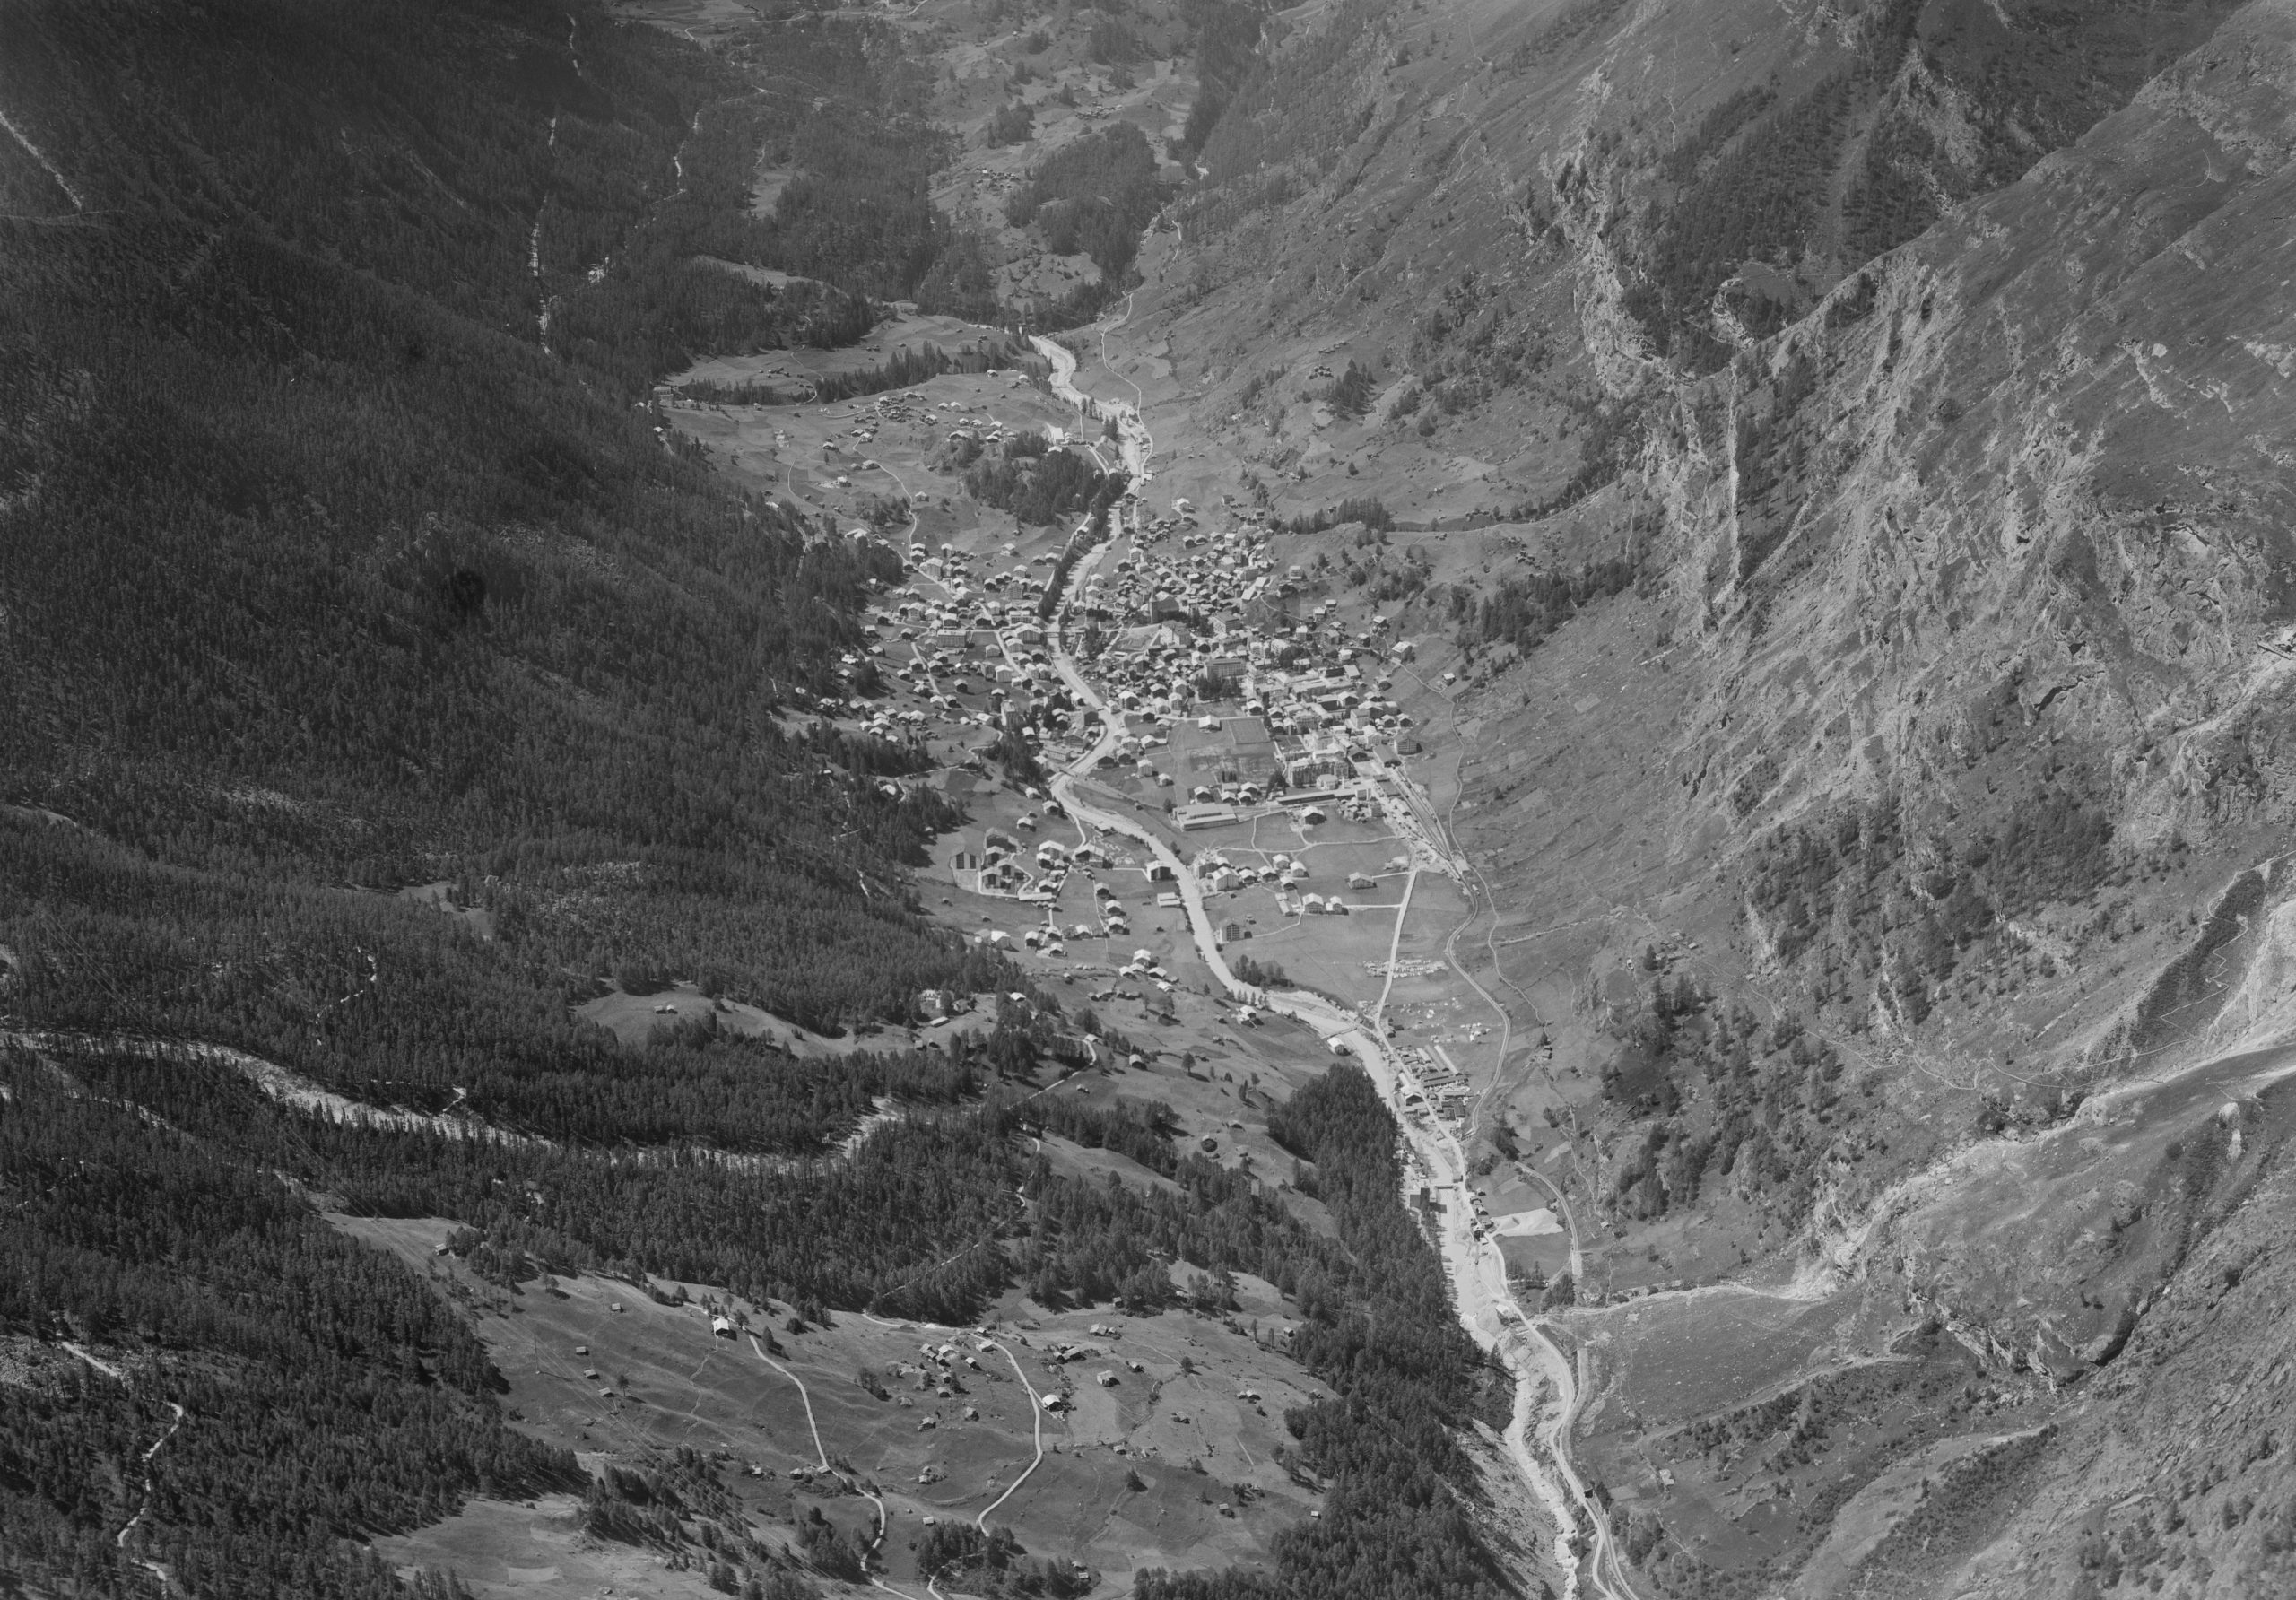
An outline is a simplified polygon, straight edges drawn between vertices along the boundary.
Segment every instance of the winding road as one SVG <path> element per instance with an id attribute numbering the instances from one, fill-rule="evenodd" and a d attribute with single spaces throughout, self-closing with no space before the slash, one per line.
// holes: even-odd
<path id="1" fill-rule="evenodd" d="M 856 1478 L 839 1471 L 830 1463 L 805 1384 L 793 1371 L 766 1353 L 754 1335 L 748 1336 L 757 1358 L 789 1381 L 798 1391 L 816 1451 L 820 1470 L 832 1474 L 855 1492 L 870 1500 L 875 1510 L 877 1526 L 868 1552 L 873 1556 L 883 1545 L 889 1530 L 889 1515 L 882 1499 L 873 1491 L 862 1485 Z M 870 1574 L 871 1586 L 905 1600 L 913 1600 Z"/>
<path id="2" fill-rule="evenodd" d="M 1045 1455 L 1042 1427 L 1043 1400 L 1029 1382 L 1017 1359 L 1009 1349 L 992 1341 L 983 1341 L 990 1343 L 1006 1357 L 1023 1389 L 1030 1396 L 1035 1452 L 1032 1463 L 998 1497 L 981 1511 L 976 1520 L 976 1526 L 985 1534 L 987 1530 L 987 1517 L 1014 1494 L 1041 1465 Z"/>
<path id="3" fill-rule="evenodd" d="M 976 1526 L 986 1535 L 988 1517 L 1018 1491 L 1042 1465 L 1046 1454 L 1043 1429 L 1044 1397 L 1034 1389 L 1013 1350 L 998 1341 L 962 1329 L 910 1320 L 891 1322 L 863 1313 L 864 1319 L 875 1326 L 971 1337 L 978 1347 L 994 1350 L 1005 1357 L 1029 1400 L 1032 1423 L 1033 1457 L 1028 1466 L 976 1517 Z M 803 1404 L 821 1470 L 835 1474 L 857 1493 L 869 1500 L 877 1510 L 877 1531 L 870 1547 L 873 1555 L 881 1549 L 890 1529 L 889 1513 L 881 1497 L 832 1466 L 821 1436 L 807 1388 L 796 1374 L 765 1352 L 753 1334 L 749 1338 L 757 1357 L 796 1387 Z M 871 1574 L 871 1586 L 889 1594 L 903 1595 Z M 928 1588 L 936 1596 L 940 1593 L 935 1577 L 927 1575 Z"/>
<path id="4" fill-rule="evenodd" d="M 1555 1557 L 1571 1597 L 1585 1588 L 1602 1600 L 1639 1600 L 1606 1523 L 1569 1457 L 1570 1431 L 1579 1404 L 1580 1376 L 1570 1356 L 1514 1300 L 1499 1243 L 1479 1236 L 1465 1156 L 1457 1138 L 1432 1118 L 1406 1115 L 1403 1097 L 1418 1087 L 1387 1046 L 1376 1006 L 1368 1020 L 1305 990 L 1265 991 L 1242 982 L 1229 970 L 1196 876 L 1169 844 L 1141 822 L 1094 805 L 1080 797 L 1076 780 L 1114 750 L 1124 731 L 1076 663 L 1056 621 L 1050 648 L 1055 668 L 1078 700 L 1102 714 L 1097 743 L 1049 779 L 1050 789 L 1075 822 L 1134 839 L 1172 873 L 1199 955 L 1219 985 L 1232 997 L 1301 1021 L 1328 1044 L 1353 1055 L 1379 1086 L 1439 1207 L 1439 1242 L 1452 1282 L 1457 1316 L 1470 1335 L 1505 1364 L 1517 1382 L 1515 1416 L 1504 1437 L 1515 1470 L 1544 1504 L 1557 1527 Z M 1117 421 L 1124 457 L 1135 484 L 1145 481 L 1152 441 L 1137 411 L 1100 401 L 1101 411 Z M 1075 357 L 1057 343 L 1039 337 L 1035 347 L 1053 366 L 1053 390 L 1084 411 L 1087 398 L 1074 387 Z M 1062 611 L 1080 595 L 1100 551 L 1093 550 L 1075 563 Z M 1590 1542 L 1588 1558 L 1581 1563 L 1571 1545 L 1582 1529 Z M 1469 978 L 1475 992 L 1504 1014 L 1491 996 Z M 1540 1413 L 1543 1387 L 1554 1396 Z M 1428 842 L 1441 850 L 1439 832 Z M 1578 1259 L 1574 1223 L 1573 1260 Z"/>

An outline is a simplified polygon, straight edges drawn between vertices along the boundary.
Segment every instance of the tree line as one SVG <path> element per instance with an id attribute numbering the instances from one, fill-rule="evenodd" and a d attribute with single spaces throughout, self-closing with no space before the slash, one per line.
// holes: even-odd
<path id="1" fill-rule="evenodd" d="M 1155 157 L 1144 133 L 1134 124 L 1119 122 L 1063 144 L 1036 164 L 1005 204 L 1005 220 L 1016 228 L 1037 224 L 1055 254 L 1089 254 L 1107 282 L 1121 278 L 1132 265 L 1141 233 L 1163 201 Z"/>
<path id="2" fill-rule="evenodd" d="M 108 1094 L 109 1087 L 17 1049 L 0 1054 L 0 1189 L 10 1200 L 10 1225 L 0 1232 L 0 1327 L 142 1352 L 123 1382 L 86 1365 L 37 1387 L 0 1386 L 0 1568 L 36 1578 L 67 1570 L 84 1594 L 144 1594 L 151 1580 L 129 1558 L 158 1559 L 191 1594 L 378 1596 L 405 1593 L 392 1571 L 348 1541 L 408 1530 L 451 1513 L 471 1494 L 525 1495 L 578 1484 L 583 1477 L 570 1455 L 509 1430 L 488 1396 L 500 1382 L 474 1335 L 435 1294 L 396 1260 L 342 1238 L 278 1178 Z M 115 1535 L 141 1513 L 124 1550 Z"/>
<path id="3" fill-rule="evenodd" d="M 1226 1600 L 1230 1596 L 1500 1596 L 1512 1591 L 1469 1514 L 1478 1491 L 1454 1430 L 1505 1414 L 1508 1387 L 1453 1319 L 1428 1309 L 1450 1304 L 1442 1265 L 1404 1204 L 1395 1122 L 1366 1074 L 1343 1063 L 1279 1106 L 1268 1125 L 1278 1143 L 1313 1169 L 1317 1188 L 1339 1226 L 1336 1241 L 1309 1233 L 1247 1173 L 1187 1155 L 1173 1170 L 1181 1195 L 1135 1195 L 1117 1186 L 1073 1181 L 1062 1212 L 1045 1213 L 1065 1238 L 1097 1226 L 1112 1237 L 1111 1252 L 1129 1232 L 1145 1261 L 1161 1254 L 1216 1270 L 1256 1272 L 1296 1300 L 1303 1319 L 1288 1349 L 1333 1395 L 1286 1413 L 1287 1462 L 1326 1491 L 1322 1517 L 1288 1529 L 1274 1541 L 1275 1571 L 1142 1572 L 1135 1591 L 1149 1600 Z"/>
<path id="4" fill-rule="evenodd" d="M 1462 590 L 1453 590 L 1452 612 L 1461 623 L 1461 634 L 1475 644 L 1507 644 L 1528 653 L 1583 607 L 1631 587 L 1638 572 L 1634 563 L 1620 557 L 1587 562 L 1569 572 L 1535 570 L 1523 577 L 1503 578 L 1495 591 L 1476 600 Z"/>
<path id="5" fill-rule="evenodd" d="M 1008 436 L 996 457 L 978 456 L 965 469 L 963 482 L 974 500 L 1010 512 L 1023 523 L 1042 526 L 1067 515 L 1102 515 L 1128 487 L 1128 474 L 1100 468 L 1087 452 L 1065 446 L 1052 447 L 1042 434 L 1022 432 Z"/>
<path id="6" fill-rule="evenodd" d="M 1095 1112 L 995 1089 L 1040 1071 L 1039 1048 L 1066 1025 L 1049 1011 L 1008 1007 L 990 1041 L 952 1048 L 962 1080 L 882 1080 L 909 1109 L 848 1156 L 741 1165 L 701 1153 L 465 1137 L 326 1122 L 273 1101 L 222 1062 L 90 1045 L 14 1061 L 0 1114 L 0 1172 L 10 1193 L 36 1196 L 35 1225 L 16 1235 L 2 1319 L 17 1330 L 70 1326 L 81 1337 L 153 1352 L 172 1396 L 219 1422 L 195 1460 L 207 1479 L 245 1483 L 278 1504 L 242 1547 L 210 1548 L 191 1499 L 155 1500 L 154 1535 L 191 1570 L 274 1573 L 279 1561 L 357 1563 L 324 1536 L 414 1526 L 451 1511 L 457 1492 L 530 1492 L 565 1465 L 506 1432 L 482 1398 L 494 1381 L 470 1335 L 420 1282 L 322 1227 L 300 1196 L 323 1191 L 355 1214 L 457 1217 L 469 1226 L 456 1248 L 514 1295 L 544 1272 L 712 1283 L 809 1321 L 847 1307 L 961 1323 L 1016 1279 L 1051 1304 L 1118 1300 L 1148 1311 L 1175 1299 L 1166 1262 L 1197 1267 L 1196 1304 L 1218 1311 L 1225 1274 L 1257 1271 L 1296 1300 L 1304 1319 L 1292 1351 L 1336 1394 L 1287 1418 L 1300 1469 L 1330 1490 L 1325 1517 L 1282 1545 L 1292 1593 L 1477 1593 L 1489 1567 L 1457 1498 L 1472 1486 L 1448 1430 L 1500 1404 L 1499 1381 L 1454 1326 L 1422 1315 L 1447 1293 L 1439 1265 L 1402 1207 L 1391 1119 L 1361 1074 L 1343 1067 L 1282 1108 L 1271 1126 L 1305 1163 L 1341 1226 L 1337 1241 L 1308 1232 L 1254 1175 L 1176 1151 L 1168 1108 L 1124 1100 Z M 1025 1160 L 1018 1135 L 1035 1128 L 1101 1143 L 1173 1178 L 1173 1190 L 1141 1196 Z M 318 1485 L 289 1494 L 268 1471 L 232 1465 L 229 1452 L 265 1447 L 266 1417 L 285 1408 L 331 1431 L 277 1470 L 324 1471 Z M 122 1447 L 148 1421 L 139 1384 L 72 1396 L 56 1428 Z M 309 1391 L 275 1382 L 222 1390 L 170 1365 L 166 1352 L 309 1368 Z M 70 1506 L 103 1475 L 88 1456 L 48 1453 L 44 1503 Z M 355 1582 L 292 1567 L 230 1592 L 366 1593 Z M 385 1377 L 347 1377 L 345 1361 L 404 1378 L 404 1401 L 366 1402 L 356 1427 L 328 1420 L 345 1393 L 369 1395 Z M 8 1515 L 37 1520 L 52 1553 L 74 1551 L 71 1517 L 10 1503 Z M 425 1453 L 457 1429 L 482 1431 L 457 1447 L 457 1471 L 434 1474 Z M 983 1091 L 972 1104 L 934 1104 L 935 1087 Z M 118 1509 L 104 1501 L 74 1515 L 98 1527 Z M 824 1133 L 850 1115 L 835 1100 L 822 1103 Z M 49 1438 L 27 1421 L 0 1441 Z M 365 1451 L 355 1465 L 329 1465 L 335 1449 Z M 632 1514 L 604 1503 L 592 1510 L 619 1526 Z"/>

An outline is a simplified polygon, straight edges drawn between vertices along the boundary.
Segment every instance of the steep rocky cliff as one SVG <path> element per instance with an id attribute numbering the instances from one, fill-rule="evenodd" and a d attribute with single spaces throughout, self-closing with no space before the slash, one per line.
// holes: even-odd
<path id="1" fill-rule="evenodd" d="M 2279 5 L 2250 7 L 2074 145 L 1837 286 L 1810 317 L 1656 405 L 1646 462 L 1670 504 L 1664 581 L 1696 630 L 1702 674 L 1680 764 L 1692 798 L 1723 797 L 1754 827 L 1894 800 L 1904 845 L 1892 861 L 1868 848 L 1861 863 L 1956 946 L 2038 948 L 2047 935 L 2016 926 L 2023 914 L 2135 884 L 2151 917 L 2204 910 L 2170 866 L 2196 857 L 2231 872 L 2271 851 L 2291 801 L 2290 717 L 2296 665 L 2283 650 L 2296 485 L 2286 440 L 2296 405 L 2286 353 L 2296 327 L 2285 273 L 2296 20 Z M 1921 1020 L 1955 958 L 1910 948 L 1868 996 L 1882 1023 Z M 1796 926 L 1787 868 L 1778 868 L 1756 923 L 1839 955 L 1857 932 Z M 2169 1042 L 2155 1015 L 2095 1017 L 2099 1058 Z"/>
<path id="2" fill-rule="evenodd" d="M 2264 647 L 2291 618 L 2290 343 L 2296 317 L 2284 277 L 2296 61 L 2286 7 L 2252 7 L 2074 147 L 1836 288 L 1813 317 L 1735 358 L 1722 382 L 1694 388 L 1654 438 L 1655 465 L 1677 482 L 1675 582 L 1692 585 L 1716 671 L 1713 707 L 1768 700 L 1777 709 L 1782 791 L 1840 795 L 1875 779 L 1950 783 L 1984 757 L 1996 702 L 2013 702 L 2020 738 L 2093 750 L 2110 787 L 2119 842 L 2143 848 L 2179 831 L 2195 842 L 2277 817 L 2291 662 Z M 1838 650 L 1806 695 L 1785 687 Z"/>
<path id="3" fill-rule="evenodd" d="M 1947 4 L 1692 9 L 1594 0 L 1562 11 L 1348 6 L 1298 22 L 1205 152 L 1213 180 L 1182 203 L 1182 239 L 1141 297 L 1196 419 L 1247 484 L 1289 505 L 1378 494 L 1446 526 L 1494 526 L 1451 600 L 1454 623 L 1515 570 L 1623 554 L 1638 578 L 1605 625 L 1662 665 L 1667 715 L 1639 714 L 1621 751 L 1649 779 L 1650 862 L 1724 861 L 1751 970 L 1788 974 L 1802 999 L 1855 1030 L 1895 1039 L 2012 991 L 2053 1015 L 2100 940 L 2129 972 L 2173 959 L 2228 880 L 2269 853 L 2290 796 L 2292 452 L 2296 338 L 2283 268 L 2295 65 L 2286 5 L 2043 8 Z M 1529 727 L 1552 670 L 1501 648 L 1474 662 L 1507 762 L 1468 802 L 1496 853 L 1564 788 L 1506 778 L 1561 737 L 1583 754 L 1589 728 Z M 2092 1004 L 2045 1041 L 2058 1065 L 2160 1048 L 2163 1019 Z M 1309 409 L 1293 363 L 1345 350 L 1385 386 L 1360 422 Z"/>
<path id="4" fill-rule="evenodd" d="M 1360 4 L 1284 13 L 1289 30 L 1207 152 L 1135 317 L 1168 352 L 1180 404 L 1220 450 L 1196 465 L 1284 509 L 1380 496 L 1439 553 L 1439 583 L 1400 608 L 1462 647 L 1458 715 L 1468 741 L 1455 822 L 1493 900 L 1492 966 L 1556 1053 L 1603 1090 L 1574 1157 L 1620 1253 L 1697 1256 L 1679 1222 L 1802 1270 L 1794 1295 L 1856 1299 L 1875 1320 L 1854 1361 L 1968 1362 L 1959 1422 L 2020 1425 L 1928 1475 L 1917 1452 L 1957 1448 L 1890 1412 L 1886 1433 L 1918 1493 L 1857 1539 L 1752 1533 L 1746 1504 L 1656 1469 L 1687 1435 L 1614 1419 L 1596 1459 L 1655 1474 L 1615 1517 L 1676 1592 L 2092 1595 L 2133 1579 L 2172 1594 L 2273 1593 L 2287 1584 L 2283 1063 L 2296 1007 L 2296 908 L 2282 854 L 2296 804 L 2296 5 L 1678 4 L 1592 0 L 1569 8 Z M 1752 1046 L 1777 1163 L 1699 1160 Z M 1359 419 L 1310 406 L 1317 368 L 1360 361 L 1378 400 Z M 1631 1413 L 1629 1367 L 1602 1353 L 1620 1326 L 1587 1325 L 1597 1367 Z"/>

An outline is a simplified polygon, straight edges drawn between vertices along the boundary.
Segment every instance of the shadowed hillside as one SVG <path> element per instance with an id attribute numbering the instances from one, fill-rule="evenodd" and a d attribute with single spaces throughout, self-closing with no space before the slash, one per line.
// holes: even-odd
<path id="1" fill-rule="evenodd" d="M 9 1389 L 0 1474 L 11 1570 L 76 1595 L 144 1592 L 152 1580 L 114 1536 L 139 1513 L 145 1550 L 192 1593 L 383 1594 L 398 1580 L 344 1540 L 434 1521 L 469 1495 L 563 1487 L 571 1459 L 503 1429 L 479 1346 L 414 1278 L 331 1239 L 301 1196 L 531 1228 L 533 1213 L 499 1204 L 512 1162 L 553 1164 L 587 1223 L 570 1214 L 519 1238 L 571 1263 L 659 1258 L 674 1217 L 741 1167 L 623 1170 L 650 1198 L 615 1208 L 616 1150 L 711 1150 L 786 1171 L 778 1188 L 743 1182 L 712 1271 L 760 1284 L 761 1241 L 795 1227 L 805 1242 L 774 1251 L 779 1292 L 852 1301 L 897 1281 L 918 1292 L 1010 1186 L 1000 1151 L 918 1121 L 913 1135 L 956 1158 L 904 1161 L 944 1220 L 886 1233 L 887 1191 L 798 1181 L 884 1095 L 936 1110 L 980 1086 L 973 1068 L 906 1053 L 813 1065 L 706 1025 L 628 1046 L 569 1015 L 606 987 L 644 993 L 682 978 L 825 1033 L 901 1017 L 918 987 L 1007 988 L 1010 970 L 913 916 L 902 874 L 952 809 L 913 783 L 914 753 L 813 723 L 814 705 L 848 693 L 857 606 L 900 562 L 716 482 L 630 402 L 692 352 L 830 337 L 874 316 L 856 295 L 815 284 L 766 288 L 688 260 L 703 248 L 738 259 L 788 244 L 745 212 L 754 130 L 713 147 L 749 93 L 737 74 L 666 34 L 535 4 L 326 6 L 249 0 L 190 11 L 134 4 L 22 6 L 0 22 L 0 273 L 10 306 L 0 352 L 0 1012 L 5 1013 L 10 1349 L 65 1337 L 139 1352 L 123 1379 L 65 1356 Z M 381 1113 L 368 1126 L 302 1126 L 245 1082 L 254 1065 Z M 164 1429 L 171 1404 L 189 1413 L 144 1498 L 132 1463 Z M 341 1461 L 275 1450 L 281 1434 L 331 1442 Z M 842 1213 L 889 1247 L 828 1244 Z"/>
<path id="2" fill-rule="evenodd" d="M 1002 1595 L 2064 1597 L 2276 1593 L 2296 1547 L 2274 1405 L 2296 952 L 2290 209 L 2296 172 L 2296 8 L 2284 0 L 1176 4 L 859 7 L 103 0 L 15 5 L 0 22 L 0 1576 L 38 1595 L 457 1596 L 469 1582 L 804 1596 L 874 1579 Z"/>

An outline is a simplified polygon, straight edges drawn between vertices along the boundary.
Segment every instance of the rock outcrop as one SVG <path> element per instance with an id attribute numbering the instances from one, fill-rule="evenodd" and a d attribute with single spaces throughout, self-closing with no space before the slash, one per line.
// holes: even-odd
<path id="1" fill-rule="evenodd" d="M 1891 1286 L 1896 1315 L 1949 1333 L 1982 1374 L 2043 1394 L 2059 1411 L 1866 1550 L 1857 1578 L 1874 1594 L 2095 1596 L 2133 1575 L 2174 1594 L 2274 1593 L 2290 1584 L 2283 1305 L 2283 1041 L 2296 1036 L 2296 904 L 2283 857 L 2296 813 L 2296 3 L 2040 10 L 2012 4 L 1773 6 L 1587 0 L 1560 12 L 1342 10 L 1286 42 L 1187 207 L 1187 280 L 1152 280 L 1139 307 L 1215 431 L 1271 386 L 1271 346 L 1385 352 L 1379 380 L 1442 414 L 1414 428 L 1500 469 L 1476 485 L 1494 530 L 1457 561 L 1459 605 L 1521 571 L 1629 551 L 1639 581 L 1544 642 L 1496 645 L 1465 677 L 1476 728 L 1458 823 L 1501 903 L 1540 907 L 1509 978 L 1587 1062 L 1623 1009 L 1592 982 L 1659 937 L 1695 930 L 1678 975 L 1765 1020 L 1794 1012 L 1878 1089 L 1842 1118 L 1894 1144 L 1895 1169 L 1830 1165 L 1802 1235 L 1824 1274 Z M 1715 218 L 1700 188 L 1752 181 L 1738 159 L 1759 142 L 1805 184 L 1747 194 L 1794 214 L 1768 233 Z M 1382 448 L 1324 429 L 1323 454 L 1362 457 L 1348 493 L 1408 491 L 1400 420 Z"/>

